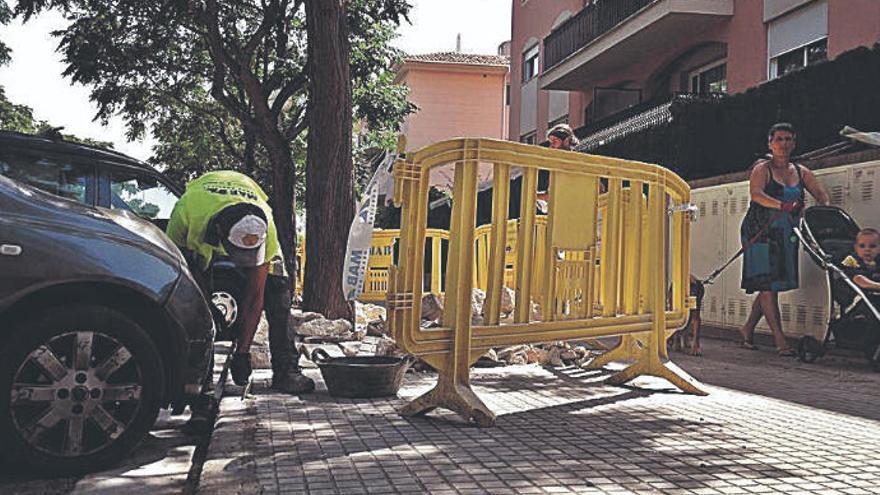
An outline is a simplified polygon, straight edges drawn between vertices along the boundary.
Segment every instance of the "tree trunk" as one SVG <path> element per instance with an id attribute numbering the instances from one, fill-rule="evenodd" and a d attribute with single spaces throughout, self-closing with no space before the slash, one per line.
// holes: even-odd
<path id="1" fill-rule="evenodd" d="M 295 209 L 294 165 L 289 146 L 278 132 L 264 137 L 261 141 L 265 146 L 272 169 L 272 191 L 270 201 L 272 208 L 278 236 L 284 256 L 285 264 L 292 281 L 291 288 L 295 287 L 297 274 L 293 271 L 294 244 L 296 221 L 294 213 Z"/>
<path id="2" fill-rule="evenodd" d="M 307 254 L 303 291 L 303 310 L 321 312 L 328 318 L 353 318 L 352 306 L 345 300 L 342 290 L 343 265 L 349 227 L 354 215 L 354 182 L 352 156 L 352 101 L 350 71 L 350 50 L 346 14 L 347 0 L 307 0 L 305 4 L 308 47 L 308 69 L 310 76 L 307 116 L 309 123 L 306 177 L 306 250 Z"/>

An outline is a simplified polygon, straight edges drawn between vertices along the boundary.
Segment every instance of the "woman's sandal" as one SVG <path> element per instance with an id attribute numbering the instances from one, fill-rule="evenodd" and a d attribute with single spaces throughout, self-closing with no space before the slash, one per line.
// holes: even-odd
<path id="1" fill-rule="evenodd" d="M 740 344 L 741 347 L 748 350 L 758 350 L 757 346 L 751 342 L 747 341 L 742 341 Z"/>
<path id="2" fill-rule="evenodd" d="M 780 357 L 795 357 L 796 353 L 792 348 L 788 347 L 787 348 L 779 349 L 777 351 L 777 355 Z"/>

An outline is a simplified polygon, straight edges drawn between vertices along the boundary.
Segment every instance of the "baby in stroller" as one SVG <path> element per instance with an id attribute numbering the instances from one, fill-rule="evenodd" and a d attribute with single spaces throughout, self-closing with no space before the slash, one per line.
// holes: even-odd
<path id="1" fill-rule="evenodd" d="M 815 206 L 806 210 L 800 224 L 795 230 L 807 252 L 816 263 L 827 272 L 832 305 L 829 324 L 822 342 L 807 334 L 798 341 L 798 356 L 802 361 L 810 362 L 823 355 L 831 347 L 843 347 L 863 350 L 873 367 L 880 372 L 880 268 L 878 264 L 880 252 L 880 231 L 872 228 L 861 229 L 848 214 L 839 208 L 831 206 Z"/>
<path id="2" fill-rule="evenodd" d="M 880 231 L 873 228 L 863 228 L 857 234 L 853 249 L 854 253 L 846 257 L 842 263 L 844 272 L 860 287 L 869 291 L 880 291 L 880 267 L 878 267 L 877 257 L 880 252 Z M 876 300 L 878 294 L 872 294 L 871 300 Z"/>

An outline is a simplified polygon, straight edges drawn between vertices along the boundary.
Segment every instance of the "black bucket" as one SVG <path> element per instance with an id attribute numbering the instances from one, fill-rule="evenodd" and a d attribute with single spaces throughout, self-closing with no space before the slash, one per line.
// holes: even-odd
<path id="1" fill-rule="evenodd" d="M 330 357 L 323 349 L 315 348 L 311 355 L 311 360 L 318 365 L 330 395 L 335 397 L 354 398 L 371 398 L 391 396 L 395 396 L 400 388 L 405 373 L 414 360 L 408 357 L 378 356 Z"/>

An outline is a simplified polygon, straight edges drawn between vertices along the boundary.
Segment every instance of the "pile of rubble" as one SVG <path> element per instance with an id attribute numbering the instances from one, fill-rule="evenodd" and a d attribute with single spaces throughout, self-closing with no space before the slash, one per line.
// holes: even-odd
<path id="1" fill-rule="evenodd" d="M 293 311 L 290 322 L 289 337 L 295 342 L 299 340 L 305 343 L 306 352 L 318 345 L 332 355 L 359 356 L 400 356 L 405 354 L 396 344 L 386 325 L 387 317 L 385 308 L 379 305 L 355 303 L 356 314 L 354 327 L 345 319 L 329 320 L 319 313 Z M 592 341 L 593 346 L 563 342 L 531 345 L 525 344 L 490 350 L 478 361 L 477 366 L 498 366 L 532 364 L 558 366 L 583 365 L 605 348 L 599 349 Z M 440 326 L 443 313 L 444 301 L 442 296 L 427 293 L 422 300 L 422 326 L 426 328 Z M 254 367 L 268 367 L 269 363 L 266 346 L 267 324 L 262 320 L 255 340 Z M 505 286 L 501 299 L 501 323 L 512 323 L 515 306 L 515 292 Z M 471 298 L 471 316 L 473 324 L 482 324 L 485 293 L 479 289 L 474 289 Z M 540 308 L 532 302 L 531 315 L 537 320 Z M 427 369 L 427 365 L 422 362 L 422 366 L 416 365 L 416 369 Z"/>

